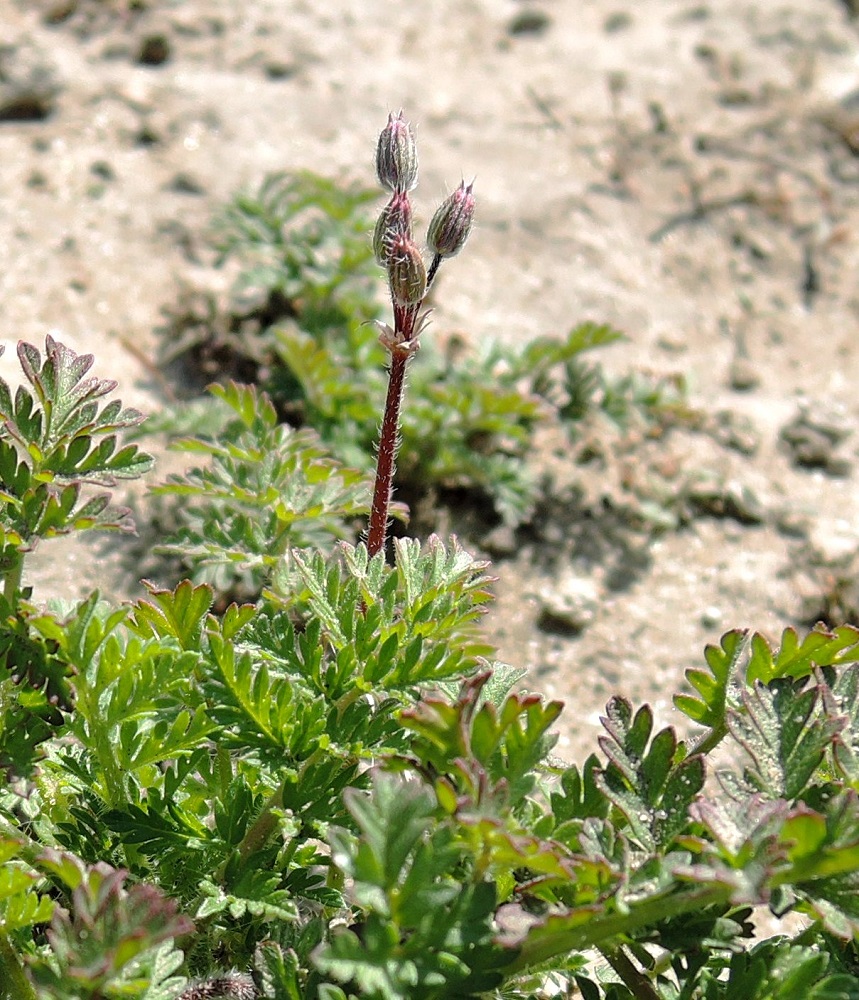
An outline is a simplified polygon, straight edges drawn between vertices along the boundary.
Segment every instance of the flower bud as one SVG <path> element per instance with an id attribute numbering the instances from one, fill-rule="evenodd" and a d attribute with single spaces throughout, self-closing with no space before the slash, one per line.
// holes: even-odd
<path id="1" fill-rule="evenodd" d="M 444 258 L 454 256 L 462 249 L 470 232 L 474 215 L 475 201 L 472 191 L 473 183 L 466 186 L 464 180 L 460 185 L 436 211 L 430 223 L 427 236 L 428 247 L 434 255 Z"/>
<path id="2" fill-rule="evenodd" d="M 373 238 L 373 248 L 376 260 L 380 266 L 387 267 L 390 255 L 390 248 L 397 237 L 404 236 L 411 239 L 412 233 L 412 210 L 408 195 L 404 192 L 395 192 L 388 204 L 383 208 L 375 227 Z"/>
<path id="3" fill-rule="evenodd" d="M 393 300 L 396 306 L 411 306 L 418 305 L 425 295 L 427 284 L 427 273 L 420 251 L 413 241 L 408 236 L 398 235 L 392 242 L 389 249 L 388 265 L 389 281 Z"/>
<path id="4" fill-rule="evenodd" d="M 377 146 L 376 157 L 377 176 L 381 184 L 396 192 L 405 192 L 414 187 L 417 181 L 418 165 L 416 144 L 411 127 L 400 111 L 397 115 L 389 114 L 388 123 L 380 134 Z"/>

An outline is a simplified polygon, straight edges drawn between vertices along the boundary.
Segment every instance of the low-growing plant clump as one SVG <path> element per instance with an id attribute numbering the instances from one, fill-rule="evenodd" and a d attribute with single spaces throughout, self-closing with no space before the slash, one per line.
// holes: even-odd
<path id="1" fill-rule="evenodd" d="M 402 115 L 391 116 L 378 141 L 377 173 L 390 194 L 376 230 L 374 251 L 387 273 L 394 317 L 366 362 L 389 355 L 387 396 L 373 487 L 328 452 L 316 432 L 284 426 L 274 401 L 258 389 L 232 384 L 213 391 L 225 417 L 222 435 L 189 437 L 184 446 L 210 462 L 167 486 L 193 509 L 177 549 L 211 568 L 240 564 L 262 588 L 259 600 L 213 611 L 222 579 L 149 588 L 145 598 L 115 607 L 93 595 L 65 607 L 39 607 L 23 580 L 28 552 L 61 533 L 130 527 L 127 512 L 112 507 L 107 489 L 149 470 L 151 459 L 120 438 L 141 416 L 106 398 L 115 386 L 88 374 L 93 362 L 48 338 L 44 356 L 31 344 L 18 346 L 25 382 L 14 392 L 0 381 L 0 521 L 4 583 L 0 611 L 0 993 L 3 1000 L 253 1000 L 411 1000 L 458 997 L 749 1000 L 859 998 L 859 629 L 849 625 L 784 635 L 774 647 L 760 636 L 731 630 L 710 648 L 674 704 L 697 728 L 689 741 L 619 696 L 608 701 L 599 748 L 580 766 L 553 758 L 552 728 L 563 706 L 517 689 L 522 672 L 498 663 L 479 625 L 490 594 L 489 568 L 451 540 L 397 538 L 388 562 L 387 533 L 405 368 L 420 369 L 426 293 L 440 265 L 465 244 L 474 210 L 473 190 L 464 184 L 439 208 L 428 229 L 429 264 L 412 236 L 410 193 L 418 174 L 414 138 Z M 367 541 L 343 541 L 347 524 L 369 511 Z M 768 910 L 774 931 L 755 933 L 753 919 Z"/>

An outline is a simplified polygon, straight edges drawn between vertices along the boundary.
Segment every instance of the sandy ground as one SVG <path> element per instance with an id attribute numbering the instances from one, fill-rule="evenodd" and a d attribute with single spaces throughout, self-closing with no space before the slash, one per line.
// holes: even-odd
<path id="1" fill-rule="evenodd" d="M 679 430 L 582 471 L 547 447 L 557 508 L 498 562 L 498 605 L 487 625 L 504 658 L 529 668 L 529 684 L 565 701 L 560 751 L 577 758 L 592 745 L 604 699 L 615 690 L 655 704 L 663 721 L 674 721 L 670 698 L 705 645 L 731 626 L 752 626 L 775 636 L 783 626 L 809 618 L 835 580 L 849 581 L 859 542 L 856 478 L 859 354 L 857 350 L 859 163 L 859 30 L 840 1 L 544 0 L 439 0 L 431 4 L 370 0 L 0 0 L 0 331 L 4 343 L 43 342 L 46 332 L 97 357 L 98 373 L 119 379 L 124 401 L 152 413 L 165 401 L 153 363 L 163 308 L 175 303 L 179 282 L 215 281 L 203 233 L 215 206 L 273 169 L 307 168 L 371 185 L 373 144 L 389 110 L 402 107 L 418 127 L 422 165 L 417 200 L 426 213 L 463 177 L 477 176 L 478 227 L 465 252 L 445 269 L 437 296 L 434 329 L 518 342 L 590 319 L 612 322 L 629 340 L 601 354 L 607 368 L 681 374 L 708 430 Z M 59 542 L 38 552 L 31 572 L 37 598 L 81 596 L 95 584 L 115 596 L 135 595 L 140 586 L 114 540 L 109 546 Z M 710 482 L 721 500 L 656 538 L 617 532 L 606 506 L 621 480 L 661 496 Z M 580 634 L 562 635 L 545 617 L 559 600 L 580 614 Z M 806 408 L 801 445 L 789 448 L 781 433 Z M 711 431 L 719 422 L 746 427 L 742 448 Z"/>

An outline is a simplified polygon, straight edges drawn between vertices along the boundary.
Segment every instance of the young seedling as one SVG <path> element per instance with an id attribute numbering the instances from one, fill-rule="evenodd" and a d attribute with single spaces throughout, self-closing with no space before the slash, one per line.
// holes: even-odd
<path id="1" fill-rule="evenodd" d="M 412 234 L 412 211 L 409 192 L 417 184 L 418 160 L 413 130 L 400 111 L 397 115 L 391 114 L 379 137 L 376 155 L 377 176 L 381 184 L 392 192 L 391 199 L 381 212 L 374 234 L 374 250 L 378 263 L 386 269 L 393 306 L 393 326 L 380 323 L 380 342 L 390 355 L 389 380 L 378 450 L 376 475 L 367 540 L 368 551 L 371 557 L 384 549 L 386 538 L 399 429 L 399 417 L 408 362 L 419 348 L 419 337 L 427 323 L 429 313 L 422 305 L 443 259 L 454 256 L 463 248 L 471 229 L 475 203 L 471 185 L 462 184 L 436 211 L 427 231 L 427 248 L 433 256 L 428 270 Z"/>

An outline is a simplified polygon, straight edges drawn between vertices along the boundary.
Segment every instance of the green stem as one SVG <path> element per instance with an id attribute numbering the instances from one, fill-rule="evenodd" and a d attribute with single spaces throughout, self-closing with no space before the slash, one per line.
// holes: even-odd
<path id="1" fill-rule="evenodd" d="M 22 553 L 18 550 L 15 565 L 10 569 L 6 575 L 4 583 L 4 596 L 10 608 L 14 610 L 17 606 L 20 592 L 20 587 L 23 571 L 24 558 Z"/>
<path id="2" fill-rule="evenodd" d="M 261 849 L 276 829 L 277 825 L 277 818 L 274 814 L 274 810 L 282 807 L 285 784 L 288 779 L 285 778 L 277 790 L 272 795 L 260 814 L 245 835 L 238 848 L 240 857 L 244 860 L 250 855 Z M 326 752 L 318 748 L 302 763 L 296 780 L 300 783 L 309 767 Z"/>
<path id="3" fill-rule="evenodd" d="M 619 947 L 615 949 L 599 948 L 601 953 L 629 990 L 639 1000 L 661 1000 L 659 995 L 647 976 L 635 967 L 622 948 Z"/>
<path id="4" fill-rule="evenodd" d="M 347 708 L 360 699 L 366 692 L 362 691 L 359 687 L 353 686 L 350 690 L 335 702 L 335 706 L 338 720 L 341 720 Z"/>
<path id="5" fill-rule="evenodd" d="M 238 848 L 240 857 L 244 860 L 263 846 L 275 830 L 277 823 L 273 810 L 282 807 L 283 801 L 284 784 L 287 779 L 283 782 L 273 794 L 256 820 L 244 836 Z"/>
<path id="6" fill-rule="evenodd" d="M 219 743 L 216 750 L 216 766 L 221 797 L 225 797 L 233 778 L 232 766 L 229 751 Z"/>
<path id="7" fill-rule="evenodd" d="M 688 756 L 697 755 L 701 755 L 705 756 L 713 751 L 722 741 L 728 733 L 727 727 L 723 722 L 703 735 L 699 741 L 690 746 Z"/>
<path id="8" fill-rule="evenodd" d="M 729 905 L 730 889 L 722 886 L 709 886 L 643 901 L 626 913 L 611 913 L 607 915 L 589 914 L 583 921 L 581 912 L 572 914 L 576 922 L 565 927 L 565 917 L 549 918 L 546 925 L 537 926 L 525 940 L 511 963 L 504 970 L 509 973 L 523 971 L 548 961 L 558 956 L 602 946 L 622 934 L 627 934 L 662 920 L 716 905 Z M 546 929 L 554 923 L 558 929 Z"/>
<path id="9" fill-rule="evenodd" d="M 24 970 L 6 935 L 0 933 L 0 999 L 5 1000 L 36 1000 L 36 994 L 26 977 Z"/>

